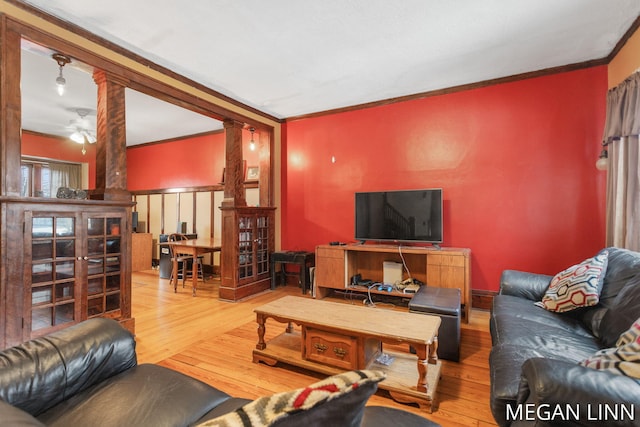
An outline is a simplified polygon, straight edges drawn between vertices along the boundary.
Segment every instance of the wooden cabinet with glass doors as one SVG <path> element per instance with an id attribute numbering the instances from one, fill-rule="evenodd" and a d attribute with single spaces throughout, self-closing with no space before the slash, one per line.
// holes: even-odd
<path id="1" fill-rule="evenodd" d="M 239 208 L 222 208 L 223 233 L 222 270 L 222 281 L 220 289 L 220 298 L 234 301 L 270 288 L 270 253 L 275 250 L 274 225 L 274 208 L 241 207 Z"/>
<path id="2" fill-rule="evenodd" d="M 79 211 L 70 204 L 47 205 L 43 204 L 11 204 L 8 213 L 11 217 L 22 218 L 25 226 L 6 231 L 11 237 L 11 244 L 25 249 L 7 258 L 7 276 L 19 277 L 24 286 L 21 290 L 16 287 L 7 292 L 7 316 L 3 330 L 5 345 L 12 345 L 71 325 L 92 317 L 108 317 L 116 319 L 129 329 L 133 331 L 130 297 L 130 264 L 129 249 L 130 207 L 106 206 L 87 201 Z"/>

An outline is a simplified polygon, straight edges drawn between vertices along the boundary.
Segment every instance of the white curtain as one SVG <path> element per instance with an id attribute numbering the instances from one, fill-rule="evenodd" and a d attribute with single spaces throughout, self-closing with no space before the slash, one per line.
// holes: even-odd
<path id="1" fill-rule="evenodd" d="M 49 164 L 50 174 L 50 179 L 51 197 L 55 197 L 59 188 L 62 187 L 67 187 L 73 189 L 80 189 L 82 185 L 81 169 L 80 165 L 73 164 L 57 163 L 53 162 Z"/>
<path id="2" fill-rule="evenodd" d="M 607 184 L 607 245 L 619 247 L 640 251 L 640 152 L 638 135 L 623 137 L 609 146 L 609 174 Z"/>
<path id="3" fill-rule="evenodd" d="M 615 246 L 640 252 L 640 149 L 639 145 L 640 123 L 640 73 L 636 73 L 616 87 L 610 90 L 607 96 L 607 116 L 603 140 L 608 145 L 609 163 L 607 183 L 607 246 Z"/>

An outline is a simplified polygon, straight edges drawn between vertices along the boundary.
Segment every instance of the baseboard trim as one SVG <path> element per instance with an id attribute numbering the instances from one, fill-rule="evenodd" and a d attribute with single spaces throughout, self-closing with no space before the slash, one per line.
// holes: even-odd
<path id="1" fill-rule="evenodd" d="M 477 290 L 472 290 L 472 305 L 473 309 L 490 310 L 492 306 L 492 302 L 494 297 L 499 292 L 495 291 Z"/>

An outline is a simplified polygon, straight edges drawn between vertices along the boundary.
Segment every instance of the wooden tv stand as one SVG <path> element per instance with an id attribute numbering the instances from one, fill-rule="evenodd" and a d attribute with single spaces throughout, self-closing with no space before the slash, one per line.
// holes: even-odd
<path id="1" fill-rule="evenodd" d="M 315 298 L 323 298 L 334 290 L 366 292 L 366 288 L 350 286 L 350 279 L 358 273 L 364 279 L 369 279 L 375 282 L 383 282 L 383 262 L 388 261 L 402 262 L 403 257 L 412 278 L 419 280 L 429 286 L 460 289 L 465 323 L 468 322 L 471 306 L 471 286 L 470 249 L 446 247 L 441 248 L 379 244 L 350 244 L 346 245 L 320 245 L 316 247 L 315 272 Z M 381 293 L 387 295 L 411 298 L 412 294 L 394 291 Z M 403 268 L 403 279 L 408 277 L 407 271 Z"/>

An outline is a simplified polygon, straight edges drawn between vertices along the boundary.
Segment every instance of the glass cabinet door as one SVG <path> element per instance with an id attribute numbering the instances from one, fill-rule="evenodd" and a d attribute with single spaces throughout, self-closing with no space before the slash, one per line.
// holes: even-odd
<path id="1" fill-rule="evenodd" d="M 109 313 L 118 314 L 121 307 L 121 282 L 122 278 L 121 231 L 124 225 L 121 216 L 92 216 L 86 218 L 86 235 L 87 249 L 86 262 L 87 284 L 87 317 L 103 316 Z"/>
<path id="2" fill-rule="evenodd" d="M 269 273 L 270 264 L 269 263 L 269 255 L 272 250 L 269 246 L 269 229 L 270 225 L 268 216 L 257 216 L 256 221 L 256 248 L 255 246 L 256 254 L 256 266 L 257 274 Z"/>
<path id="3" fill-rule="evenodd" d="M 67 214 L 33 215 L 27 214 L 26 221 L 27 241 L 30 241 L 31 257 L 26 263 L 30 268 L 30 278 L 31 332 L 37 334 L 42 333 L 51 328 L 77 321 L 80 304 L 80 297 L 78 287 L 76 287 L 78 243 L 76 228 L 77 216 Z"/>
<path id="4" fill-rule="evenodd" d="M 252 277 L 254 273 L 253 266 L 253 252 L 254 218 L 250 216 L 238 216 L 239 233 L 238 262 L 238 278 L 241 279 Z"/>
<path id="5" fill-rule="evenodd" d="M 93 317 L 107 317 L 116 319 L 123 323 L 130 322 L 130 278 L 127 265 L 129 239 L 127 234 L 128 220 L 128 210 L 116 207 L 108 210 L 92 207 L 90 212 L 65 207 L 44 210 L 28 209 L 23 210 L 24 225 L 20 228 L 24 244 L 15 256 L 24 279 L 24 288 L 13 299 L 19 299 L 22 308 L 16 307 L 15 313 L 19 314 L 18 321 L 22 320 L 21 337 L 11 339 L 25 340 L 41 336 Z"/>
<path id="6" fill-rule="evenodd" d="M 238 215 L 239 234 L 238 239 L 239 244 L 238 251 L 238 279 L 253 278 L 262 274 L 268 274 L 270 268 L 269 259 L 269 255 L 272 250 L 269 246 L 269 217 L 265 215 L 256 214 L 252 215 Z"/>

